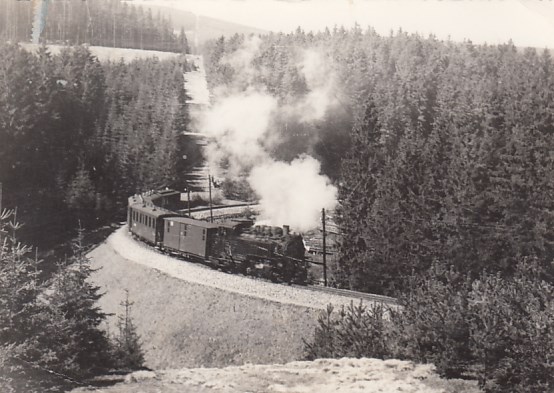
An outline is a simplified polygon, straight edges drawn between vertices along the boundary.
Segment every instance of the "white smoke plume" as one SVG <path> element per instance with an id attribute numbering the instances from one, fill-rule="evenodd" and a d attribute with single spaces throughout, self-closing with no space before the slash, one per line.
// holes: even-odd
<path id="1" fill-rule="evenodd" d="M 308 122 L 321 119 L 329 109 L 338 103 L 334 95 L 335 83 L 335 75 L 328 62 L 320 52 L 308 49 L 302 51 L 299 66 L 299 70 L 304 77 L 309 91 L 307 95 L 301 100 L 293 104 L 294 105 L 287 109 L 293 113 L 298 114 L 303 122 Z"/>
<path id="2" fill-rule="evenodd" d="M 245 85 L 252 86 L 254 78 L 257 70 L 254 69 L 252 62 L 253 61 L 262 41 L 260 37 L 256 36 L 249 36 L 239 49 L 223 57 L 221 62 L 229 65 L 240 72 L 235 74 L 235 87 L 239 88 Z"/>
<path id="3" fill-rule="evenodd" d="M 304 231 L 317 227 L 321 208 L 333 209 L 336 204 L 337 191 L 328 178 L 320 173 L 320 163 L 312 157 L 305 155 L 289 163 L 276 161 L 270 153 L 281 140 L 273 125 L 277 118 L 288 118 L 307 123 L 322 119 L 330 107 L 336 103 L 333 93 L 335 78 L 323 55 L 315 50 L 303 50 L 298 52 L 297 70 L 305 79 L 308 92 L 304 97 L 282 104 L 262 87 L 255 83 L 255 76 L 261 72 L 254 69 L 252 62 L 260 46 L 261 38 L 251 36 L 238 50 L 222 59 L 236 70 L 234 85 L 215 89 L 215 104 L 201 115 L 200 132 L 212 137 L 205 150 L 212 173 L 218 174 L 218 166 L 224 160 L 228 165 L 226 176 L 234 177 L 248 173 L 247 180 L 259 199 L 263 220 L 272 225 L 291 225 L 294 231 Z"/>
<path id="4" fill-rule="evenodd" d="M 336 206 L 337 190 L 327 177 L 320 174 L 320 163 L 315 159 L 309 156 L 301 156 L 290 163 L 280 162 L 268 162 L 254 168 L 248 179 L 251 186 L 260 198 L 260 220 L 268 222 L 272 225 L 290 225 L 296 231 L 304 232 L 318 226 L 321 208 L 332 209 Z"/>
<path id="5" fill-rule="evenodd" d="M 228 171 L 231 176 L 238 176 L 242 171 L 250 169 L 254 164 L 269 160 L 268 147 L 272 144 L 274 136 L 270 134 L 270 122 L 273 114 L 277 107 L 277 100 L 269 95 L 261 92 L 253 91 L 246 91 L 229 96 L 219 101 L 208 111 L 203 114 L 202 125 L 203 133 L 211 137 L 211 141 L 206 148 L 206 153 L 210 166 L 215 173 L 219 164 L 223 159 L 228 160 L 229 166 Z"/>

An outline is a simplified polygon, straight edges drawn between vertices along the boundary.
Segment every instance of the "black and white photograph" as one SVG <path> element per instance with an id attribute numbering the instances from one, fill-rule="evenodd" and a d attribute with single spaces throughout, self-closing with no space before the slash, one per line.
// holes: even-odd
<path id="1" fill-rule="evenodd" d="M 537 0 L 0 0 L 0 393 L 554 393 L 554 2 Z"/>

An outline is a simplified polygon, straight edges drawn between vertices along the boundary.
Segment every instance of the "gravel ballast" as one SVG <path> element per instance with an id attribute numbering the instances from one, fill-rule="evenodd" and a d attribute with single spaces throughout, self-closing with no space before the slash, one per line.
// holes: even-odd
<path id="1" fill-rule="evenodd" d="M 126 225 L 111 235 L 107 240 L 112 249 L 124 258 L 147 267 L 152 268 L 178 279 L 242 295 L 280 303 L 323 310 L 330 304 L 337 307 L 349 305 L 352 301 L 359 302 L 358 298 L 310 291 L 284 284 L 277 284 L 254 278 L 220 272 L 198 264 L 192 263 L 163 254 L 152 248 L 132 238 L 127 230 Z"/>

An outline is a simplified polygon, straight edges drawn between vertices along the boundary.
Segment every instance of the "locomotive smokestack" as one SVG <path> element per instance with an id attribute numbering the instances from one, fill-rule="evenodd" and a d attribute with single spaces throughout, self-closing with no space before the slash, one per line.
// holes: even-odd
<path id="1" fill-rule="evenodd" d="M 283 225 L 283 236 L 288 236 L 290 232 L 290 226 L 288 225 Z"/>

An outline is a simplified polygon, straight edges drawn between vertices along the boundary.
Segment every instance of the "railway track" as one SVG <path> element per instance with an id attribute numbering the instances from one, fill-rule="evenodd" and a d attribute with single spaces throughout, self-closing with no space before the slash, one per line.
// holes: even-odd
<path id="1" fill-rule="evenodd" d="M 301 289 L 307 290 L 315 292 L 319 292 L 326 293 L 334 295 L 347 297 L 353 299 L 357 299 L 369 301 L 374 302 L 379 302 L 384 304 L 393 305 L 399 305 L 395 298 L 379 295 L 349 290 L 336 288 L 319 286 L 309 285 L 306 286 L 293 284 L 291 286 Z"/>

